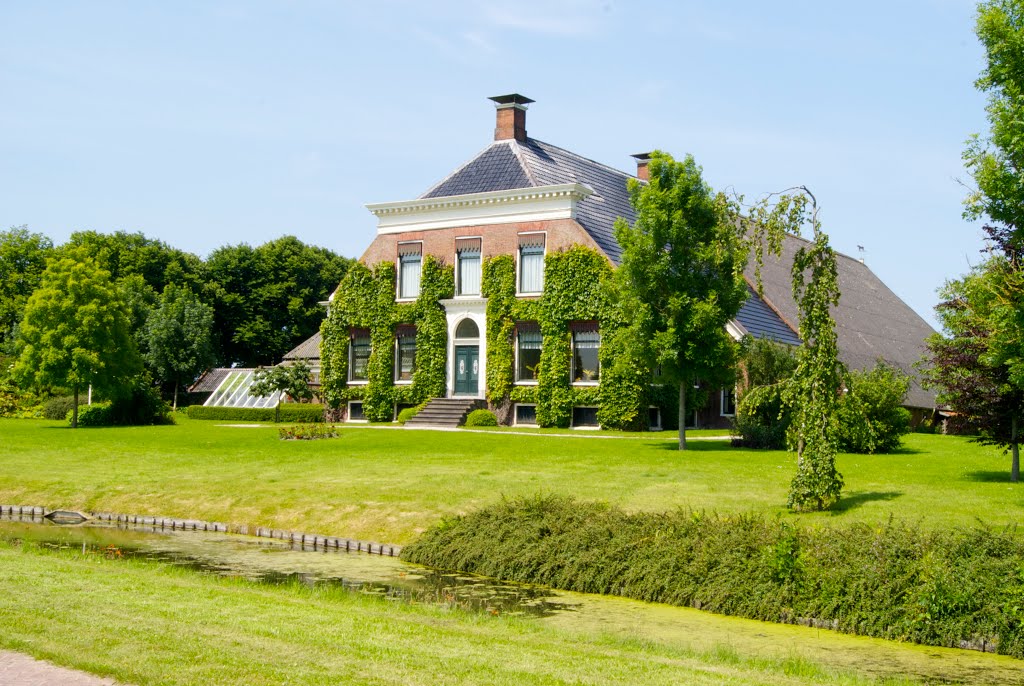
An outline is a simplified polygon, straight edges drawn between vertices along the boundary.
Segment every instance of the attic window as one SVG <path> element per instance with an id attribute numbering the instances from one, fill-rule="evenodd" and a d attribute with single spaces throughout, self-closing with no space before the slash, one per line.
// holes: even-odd
<path id="1" fill-rule="evenodd" d="M 399 299 L 414 299 L 419 296 L 422 259 L 422 242 L 414 242 L 410 243 L 400 243 L 398 247 L 399 267 Z"/>

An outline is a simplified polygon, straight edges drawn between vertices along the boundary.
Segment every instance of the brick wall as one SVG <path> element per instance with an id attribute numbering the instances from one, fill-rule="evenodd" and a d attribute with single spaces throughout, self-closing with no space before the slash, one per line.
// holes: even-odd
<path id="1" fill-rule="evenodd" d="M 455 263 L 455 239 L 459 237 L 482 236 L 481 250 L 483 258 L 504 254 L 516 254 L 518 247 L 518 233 L 530 231 L 547 231 L 546 250 L 552 252 L 567 249 L 574 245 L 581 244 L 603 253 L 592 238 L 575 220 L 569 219 L 477 226 L 469 226 L 378 235 L 360 258 L 363 263 L 371 267 L 382 261 L 397 261 L 397 246 L 400 241 L 423 241 L 423 255 L 430 254 L 450 265 Z"/>

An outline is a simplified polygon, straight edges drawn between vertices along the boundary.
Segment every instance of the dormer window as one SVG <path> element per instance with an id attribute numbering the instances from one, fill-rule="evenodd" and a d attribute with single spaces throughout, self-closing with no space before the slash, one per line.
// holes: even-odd
<path id="1" fill-rule="evenodd" d="M 519 294 L 539 294 L 543 292 L 545 242 L 546 235 L 542 233 L 519 234 Z"/>
<path id="2" fill-rule="evenodd" d="M 471 296 L 480 295 L 481 289 L 481 238 L 457 238 L 456 243 L 457 271 L 457 296 Z"/>
<path id="3" fill-rule="evenodd" d="M 420 291 L 420 281 L 422 261 L 422 242 L 410 242 L 408 243 L 399 243 L 398 248 L 399 265 L 398 284 L 398 299 L 415 299 L 419 297 Z"/>

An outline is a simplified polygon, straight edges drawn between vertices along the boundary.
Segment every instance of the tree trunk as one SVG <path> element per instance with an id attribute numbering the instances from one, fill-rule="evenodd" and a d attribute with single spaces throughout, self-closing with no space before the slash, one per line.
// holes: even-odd
<path id="1" fill-rule="evenodd" d="M 686 451 L 686 437 L 685 433 L 686 417 L 686 381 L 681 381 L 679 387 L 679 419 L 678 423 L 679 441 L 678 450 L 682 451 Z"/>
<path id="2" fill-rule="evenodd" d="M 177 407 L 178 391 L 179 383 L 176 379 L 175 383 L 173 401 L 172 409 L 176 411 Z"/>
<path id="3" fill-rule="evenodd" d="M 1019 453 L 1018 430 L 1018 419 L 1014 416 L 1011 420 L 1011 451 L 1012 455 L 1011 472 L 1011 481 L 1015 483 L 1019 481 L 1020 464 Z"/>
<path id="4" fill-rule="evenodd" d="M 280 411 L 281 399 L 280 396 L 275 407 L 275 423 L 280 423 Z"/>
<path id="5" fill-rule="evenodd" d="M 79 392 L 79 388 L 77 384 L 73 388 L 73 404 L 72 425 L 71 423 L 72 428 L 77 428 L 78 418 Z"/>

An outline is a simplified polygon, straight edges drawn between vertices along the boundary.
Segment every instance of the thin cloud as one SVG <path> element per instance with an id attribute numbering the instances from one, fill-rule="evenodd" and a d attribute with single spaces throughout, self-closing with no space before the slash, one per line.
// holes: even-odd
<path id="1" fill-rule="evenodd" d="M 607 4 L 591 0 L 566 0 L 562 2 L 528 3 L 518 3 L 513 11 L 504 6 L 490 5 L 484 6 L 483 17 L 492 27 L 548 35 L 572 37 L 591 35 L 597 32 L 600 18 L 607 10 Z"/>

